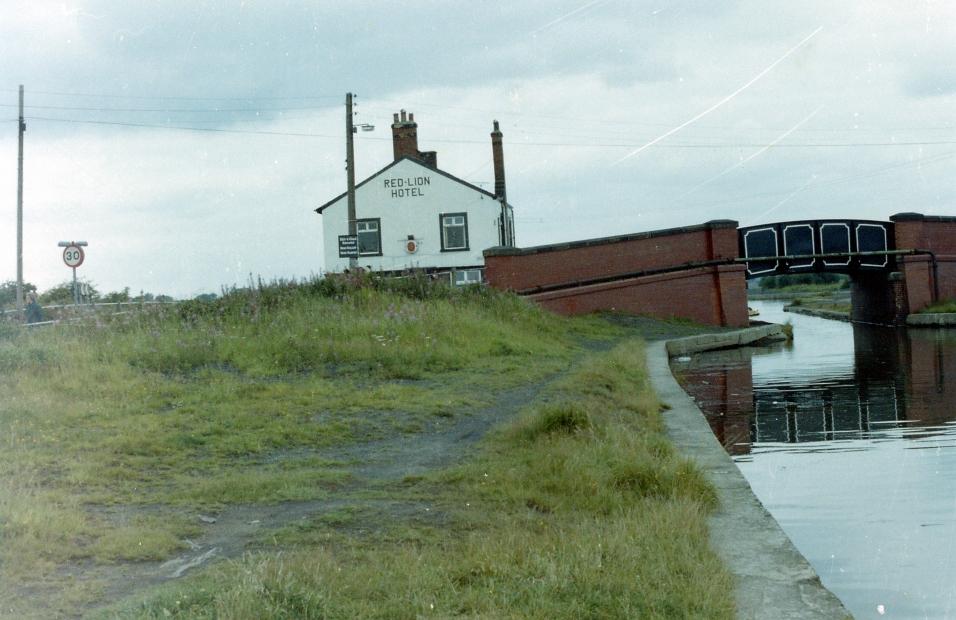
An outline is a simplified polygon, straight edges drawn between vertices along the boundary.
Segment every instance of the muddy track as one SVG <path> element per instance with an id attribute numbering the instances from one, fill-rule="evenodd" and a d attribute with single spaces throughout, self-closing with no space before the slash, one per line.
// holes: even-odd
<path id="1" fill-rule="evenodd" d="M 386 487 L 409 476 L 416 476 L 461 462 L 475 451 L 477 442 L 496 426 L 511 419 L 524 407 L 536 399 L 544 389 L 565 374 L 565 369 L 534 383 L 496 393 L 491 405 L 458 414 L 449 418 L 438 418 L 422 432 L 318 451 L 315 455 L 342 463 L 350 476 L 348 483 L 337 488 L 326 499 L 265 505 L 231 505 L 214 514 L 194 515 L 202 528 L 201 536 L 185 541 L 190 550 L 174 558 L 160 562 L 129 562 L 106 565 L 75 563 L 60 570 L 62 575 L 68 575 L 74 580 L 107 583 L 99 599 L 104 605 L 129 598 L 151 587 L 180 578 L 214 562 L 241 557 L 243 553 L 261 546 L 271 532 L 298 523 L 306 523 L 346 507 L 361 507 L 361 517 L 350 528 L 376 530 L 378 523 L 397 520 L 439 523 L 443 516 L 425 501 L 416 502 L 359 498 L 359 494 L 372 488 Z M 98 602 L 64 617 L 80 618 L 95 615 L 102 606 Z M 588 350 L 608 349 L 612 343 L 589 343 Z"/>

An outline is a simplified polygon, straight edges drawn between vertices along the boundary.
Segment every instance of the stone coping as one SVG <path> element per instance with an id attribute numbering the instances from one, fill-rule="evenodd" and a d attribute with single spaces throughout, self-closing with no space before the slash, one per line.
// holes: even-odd
<path id="1" fill-rule="evenodd" d="M 698 335 L 675 339 L 666 342 L 666 353 L 671 357 L 718 349 L 741 347 L 763 340 L 774 341 L 787 339 L 784 326 L 776 324 L 768 324 L 737 330 Z"/>
<path id="2" fill-rule="evenodd" d="M 714 435 L 702 413 L 673 377 L 669 368 L 668 342 L 647 343 L 647 363 L 650 380 L 661 401 L 670 407 L 663 415 L 669 436 L 679 451 L 700 467 L 717 490 L 719 507 L 709 520 L 711 544 L 736 579 L 735 599 L 738 618 L 749 620 L 777 619 L 782 620 L 839 619 L 852 617 L 836 596 L 822 585 L 817 574 L 752 492 L 750 485 Z M 714 334 L 679 339 L 683 341 L 698 340 L 699 347 L 715 343 Z M 737 334 L 754 330 L 754 335 L 766 333 L 767 325 L 726 334 Z M 767 336 L 753 337 L 740 335 L 733 337 L 752 342 Z M 691 349 L 681 344 L 683 351 Z"/>
<path id="3" fill-rule="evenodd" d="M 889 219 L 894 222 L 899 222 L 920 221 L 942 223 L 952 223 L 956 222 L 956 217 L 952 216 L 926 215 L 913 212 L 902 212 L 904 213 L 893 214 Z"/>
<path id="4" fill-rule="evenodd" d="M 956 313 L 917 313 L 915 314 L 909 314 L 906 319 L 906 325 L 912 327 L 956 327 Z"/>
<path id="5" fill-rule="evenodd" d="M 521 248 L 497 246 L 483 250 L 484 257 L 499 256 L 522 256 L 588 247 L 606 245 L 630 241 L 687 233 L 723 229 L 736 229 L 738 224 L 735 220 L 712 220 L 703 224 L 694 225 L 614 236 Z"/>

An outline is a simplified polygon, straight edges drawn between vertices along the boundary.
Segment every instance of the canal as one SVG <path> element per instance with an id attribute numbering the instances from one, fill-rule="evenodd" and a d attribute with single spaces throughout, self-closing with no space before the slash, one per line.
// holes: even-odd
<path id="1" fill-rule="evenodd" d="M 794 342 L 766 347 L 706 353 L 672 360 L 674 374 L 704 412 L 712 429 L 736 462 L 756 494 L 819 574 L 824 584 L 837 595 L 857 618 L 956 618 L 956 331 L 902 329 L 853 325 L 783 312 L 781 302 L 752 302 L 763 321 L 794 324 Z"/>

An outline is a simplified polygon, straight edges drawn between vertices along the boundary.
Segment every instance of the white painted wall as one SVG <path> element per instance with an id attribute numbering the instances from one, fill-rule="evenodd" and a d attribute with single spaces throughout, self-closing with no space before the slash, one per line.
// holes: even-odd
<path id="1" fill-rule="evenodd" d="M 500 203 L 492 197 L 453 180 L 413 160 L 405 159 L 376 176 L 356 190 L 356 219 L 381 218 L 382 256 L 361 256 L 358 260 L 360 266 L 374 270 L 399 270 L 407 268 L 449 268 L 463 266 L 484 265 L 482 250 L 499 245 Z M 347 200 L 345 195 L 322 211 L 325 272 L 340 272 L 348 267 L 348 259 L 338 258 L 338 236 L 347 234 Z M 441 252 L 440 214 L 467 212 L 469 250 Z M 417 253 L 409 254 L 405 249 L 408 235 L 414 235 L 419 247 Z M 415 191 L 407 191 L 409 178 Z"/>

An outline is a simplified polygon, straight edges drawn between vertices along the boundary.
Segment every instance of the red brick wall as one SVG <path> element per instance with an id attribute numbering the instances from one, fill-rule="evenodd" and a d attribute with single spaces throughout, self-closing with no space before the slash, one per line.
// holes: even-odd
<path id="1" fill-rule="evenodd" d="M 572 315 L 604 310 L 612 310 L 667 318 L 679 317 L 714 325 L 744 326 L 748 324 L 744 267 L 739 265 L 692 266 L 696 263 L 738 257 L 736 222 L 720 221 L 692 227 L 531 248 L 495 248 L 485 252 L 486 278 L 493 287 L 528 293 L 531 299 L 556 312 Z M 581 286 L 570 286 L 577 282 L 644 271 L 676 268 L 686 265 L 686 269 Z M 535 287 L 569 285 L 559 290 L 534 292 Z"/>
<path id="2" fill-rule="evenodd" d="M 905 330 L 906 346 L 900 348 L 899 362 L 907 371 L 900 376 L 905 377 L 907 394 L 906 413 L 907 418 L 920 420 L 927 424 L 945 425 L 949 420 L 954 396 L 953 391 L 956 385 L 956 335 L 950 335 L 948 330 L 920 329 Z"/>
<path id="3" fill-rule="evenodd" d="M 494 248 L 485 253 L 486 277 L 494 287 L 519 291 L 541 286 L 553 285 L 639 271 L 667 268 L 689 263 L 725 258 L 736 258 L 738 254 L 736 222 L 722 221 L 691 227 L 530 248 Z"/>
<path id="4" fill-rule="evenodd" d="M 956 298 L 956 217 L 928 216 L 912 213 L 896 214 L 890 218 L 895 224 L 896 248 L 901 249 L 911 249 L 928 250 L 934 253 L 937 261 L 937 285 L 940 299 Z M 914 313 L 932 303 L 934 295 L 931 259 L 928 255 L 904 256 L 900 261 L 900 271 L 905 275 L 907 312 Z"/>

